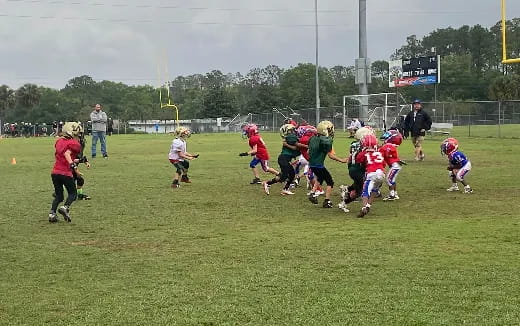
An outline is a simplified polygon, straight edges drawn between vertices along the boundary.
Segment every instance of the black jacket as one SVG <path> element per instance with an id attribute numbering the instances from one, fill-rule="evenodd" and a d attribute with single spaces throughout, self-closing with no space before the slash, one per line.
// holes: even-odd
<path id="1" fill-rule="evenodd" d="M 407 115 L 404 122 L 405 135 L 411 134 L 412 137 L 421 136 L 425 136 L 425 132 L 427 130 L 431 130 L 432 121 L 429 115 L 422 109 L 417 111 L 414 119 L 415 110 L 410 111 Z M 426 130 L 421 132 L 422 129 Z"/>

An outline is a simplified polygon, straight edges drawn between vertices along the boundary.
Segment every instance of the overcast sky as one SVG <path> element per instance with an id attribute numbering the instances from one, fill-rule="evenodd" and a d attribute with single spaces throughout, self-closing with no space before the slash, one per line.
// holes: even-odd
<path id="1" fill-rule="evenodd" d="M 190 1 L 156 0 L 0 0 L 0 83 L 16 88 L 25 83 L 32 83 L 62 89 L 70 78 L 86 74 L 98 81 L 105 80 L 120 81 L 130 85 L 147 84 L 158 86 L 158 69 L 165 76 L 165 61 L 170 79 L 178 75 L 205 73 L 217 69 L 225 73 L 238 72 L 245 74 L 252 68 L 273 64 L 285 68 L 304 62 L 314 62 L 314 0 L 196 0 Z M 387 60 L 392 52 L 404 44 L 407 36 L 415 34 L 420 38 L 439 28 L 481 25 L 489 28 L 500 20 L 500 0 L 367 0 L 368 57 L 372 60 Z M 318 0 L 319 19 L 320 65 L 330 67 L 337 65 L 353 65 L 358 55 L 358 0 Z M 520 0 L 507 0 L 507 18 L 520 17 Z"/>

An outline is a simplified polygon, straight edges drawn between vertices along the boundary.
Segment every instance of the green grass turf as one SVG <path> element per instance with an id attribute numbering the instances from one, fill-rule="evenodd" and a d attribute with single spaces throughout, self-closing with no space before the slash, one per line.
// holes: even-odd
<path id="1" fill-rule="evenodd" d="M 0 209 L 0 325 L 401 325 L 512 325 L 520 323 L 520 262 L 518 166 L 520 159 L 520 143 L 514 139 L 467 138 L 456 130 L 462 149 L 472 161 L 473 169 L 467 179 L 476 192 L 470 195 L 445 192 L 449 184 L 445 159 L 439 153 L 440 137 L 428 137 L 425 142 L 426 158 L 424 162 L 413 162 L 413 149 L 408 139 L 400 148 L 401 157 L 409 162 L 398 177 L 400 201 L 393 202 L 377 201 L 366 219 L 356 219 L 359 203 L 351 204 L 352 213 L 345 214 L 338 209 L 324 209 L 307 201 L 304 189 L 298 188 L 294 197 L 279 196 L 280 185 L 273 185 L 270 197 L 264 194 L 260 185 L 250 185 L 249 158 L 236 156 L 249 147 L 237 134 L 195 134 L 189 139 L 188 151 L 201 153 L 200 159 L 192 161 L 190 172 L 193 183 L 177 189 L 169 188 L 174 171 L 167 159 L 171 135 L 125 135 L 108 137 L 109 160 L 95 159 L 90 170 L 82 169 L 86 178 L 85 191 L 94 199 L 74 203 L 71 210 L 73 223 L 48 224 L 47 218 L 52 192 L 50 173 L 53 162 L 53 139 L 0 139 L 0 177 L 2 188 Z M 338 186 L 350 182 L 344 165 L 328 160 L 327 164 Z M 264 134 L 274 166 L 280 149 L 280 137 L 275 134 Z M 340 132 L 334 144 L 338 156 L 346 155 L 349 140 Z M 337 186 L 332 201 L 337 205 L 339 197 Z M 15 156 L 17 165 L 9 164 Z"/>

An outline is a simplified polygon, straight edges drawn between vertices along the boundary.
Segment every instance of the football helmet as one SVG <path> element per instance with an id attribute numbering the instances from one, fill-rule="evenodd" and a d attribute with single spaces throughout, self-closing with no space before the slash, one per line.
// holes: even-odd
<path id="1" fill-rule="evenodd" d="M 441 149 L 441 154 L 444 155 L 448 155 L 454 152 L 458 149 L 458 144 L 451 142 L 443 142 L 440 147 Z"/>
<path id="2" fill-rule="evenodd" d="M 257 125 L 252 123 L 251 123 L 244 125 L 242 128 L 242 136 L 245 137 L 249 138 L 253 136 L 254 135 L 259 133 Z"/>
<path id="3" fill-rule="evenodd" d="M 323 121 L 321 121 L 317 126 L 317 134 L 330 137 L 331 138 L 335 137 L 334 136 L 334 126 L 331 121 L 325 120 Z"/>
<path id="4" fill-rule="evenodd" d="M 355 138 L 358 140 L 361 140 L 365 135 L 370 134 L 375 134 L 373 128 L 369 126 L 365 126 L 357 130 L 355 134 Z"/>
<path id="5" fill-rule="evenodd" d="M 280 127 L 280 135 L 283 139 L 284 138 L 291 133 L 295 133 L 296 131 L 296 129 L 294 125 L 290 124 L 285 124 Z"/>
<path id="6" fill-rule="evenodd" d="M 178 139 L 179 138 L 185 139 L 190 137 L 191 136 L 191 132 L 188 128 L 184 127 L 179 127 L 175 129 L 175 135 Z"/>
<path id="7" fill-rule="evenodd" d="M 361 150 L 361 143 L 359 141 L 355 141 L 351 143 L 350 148 L 350 154 L 359 153 Z"/>
<path id="8" fill-rule="evenodd" d="M 447 142 L 452 143 L 458 146 L 458 140 L 456 138 L 450 137 L 451 138 L 446 138 L 443 142 L 443 143 Z"/>
<path id="9" fill-rule="evenodd" d="M 390 143 L 398 146 L 399 145 L 402 143 L 403 138 L 401 134 L 398 130 L 389 130 L 384 133 L 383 134 L 380 138 L 382 140 L 386 143 Z"/>
<path id="10" fill-rule="evenodd" d="M 62 130 L 63 134 L 66 138 L 70 138 L 77 137 L 83 132 L 83 129 L 81 125 L 77 122 L 67 122 L 63 125 Z"/>
<path id="11" fill-rule="evenodd" d="M 367 149 L 371 149 L 375 150 L 377 148 L 378 142 L 378 141 L 375 135 L 373 134 L 366 134 L 361 140 L 361 144 L 363 148 Z"/>
<path id="12" fill-rule="evenodd" d="M 309 136 L 311 137 L 317 134 L 317 130 L 314 126 L 310 125 L 300 125 L 296 130 L 296 131 L 298 138 L 300 138 L 304 136 Z"/>

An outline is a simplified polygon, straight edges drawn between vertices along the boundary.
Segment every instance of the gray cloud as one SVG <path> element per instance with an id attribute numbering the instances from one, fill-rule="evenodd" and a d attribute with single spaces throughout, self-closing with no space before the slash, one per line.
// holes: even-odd
<path id="1" fill-rule="evenodd" d="M 97 80 L 107 79 L 132 84 L 157 84 L 157 69 L 162 53 L 167 53 L 169 76 L 204 73 L 217 68 L 225 72 L 247 72 L 250 68 L 274 64 L 285 68 L 303 62 L 314 62 L 314 0 L 266 0 L 262 1 L 242 0 L 189 1 L 144 0 L 132 2 L 119 0 L 90 1 L 0 0 L 0 83 L 16 87 L 28 82 L 59 88 L 63 87 L 70 78 L 84 74 L 90 75 Z M 436 29 L 480 24 L 488 28 L 500 20 L 500 1 L 474 0 L 469 7 L 464 1 L 367 0 L 368 56 L 373 60 L 386 60 L 393 51 L 403 45 L 407 36 L 415 34 L 421 37 Z M 358 0 L 319 0 L 320 44 L 320 64 L 324 66 L 352 65 L 358 53 Z M 508 0 L 508 18 L 514 18 L 520 10 L 520 2 Z"/>

